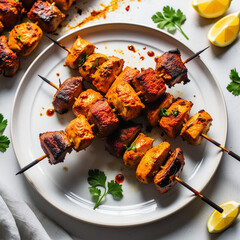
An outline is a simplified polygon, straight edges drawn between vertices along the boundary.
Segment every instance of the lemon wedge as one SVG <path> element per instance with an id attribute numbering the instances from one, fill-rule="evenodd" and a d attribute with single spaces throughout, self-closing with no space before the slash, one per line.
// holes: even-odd
<path id="1" fill-rule="evenodd" d="M 217 233 L 222 231 L 228 227 L 236 219 L 239 214 L 240 210 L 240 203 L 239 203 L 235 201 L 228 201 L 218 205 L 225 210 L 221 213 L 220 213 L 216 210 L 213 211 L 208 220 L 207 225 L 208 231 L 211 233 Z"/>
<path id="2" fill-rule="evenodd" d="M 193 0 L 192 3 L 193 8 L 197 11 L 200 16 L 207 18 L 214 18 L 218 17 L 222 15 L 226 12 L 230 5 L 232 0 Z"/>
<path id="3" fill-rule="evenodd" d="M 211 27 L 208 33 L 208 40 L 213 44 L 220 47 L 224 47 L 230 45 L 237 37 L 239 32 L 240 24 L 240 12 L 238 12 L 226 16 L 218 21 Z"/>

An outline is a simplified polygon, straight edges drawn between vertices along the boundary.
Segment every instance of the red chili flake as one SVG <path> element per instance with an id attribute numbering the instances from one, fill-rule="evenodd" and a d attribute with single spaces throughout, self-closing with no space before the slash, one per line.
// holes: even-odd
<path id="1" fill-rule="evenodd" d="M 129 5 L 124 9 L 127 11 L 129 11 L 130 7 L 130 5 Z"/>

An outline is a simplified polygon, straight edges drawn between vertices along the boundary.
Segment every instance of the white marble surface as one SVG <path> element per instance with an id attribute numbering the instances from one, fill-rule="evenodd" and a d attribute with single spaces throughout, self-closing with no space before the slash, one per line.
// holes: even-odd
<path id="1" fill-rule="evenodd" d="M 49 217 L 55 220 L 60 226 L 73 235 L 75 239 L 122 239 L 145 239 L 180 239 L 189 240 L 194 238 L 203 240 L 212 239 L 224 240 L 229 239 L 233 240 L 239 239 L 240 233 L 239 217 L 232 227 L 220 234 L 210 234 L 207 232 L 206 223 L 212 209 L 197 198 L 188 205 L 173 215 L 162 220 L 149 224 L 133 227 L 125 228 L 119 228 L 96 226 L 75 220 L 53 208 L 43 199 L 39 195 L 30 185 L 26 180 L 24 176 L 15 176 L 15 173 L 19 170 L 19 166 L 15 156 L 11 145 L 5 154 L 0 153 L 1 168 L 0 169 L 0 181 L 7 183 L 27 202 L 34 205 Z M 208 30 L 216 20 L 210 20 L 199 17 L 193 9 L 191 5 L 191 0 L 149 0 L 133 1 L 125 0 L 120 4 L 120 8 L 114 12 L 106 14 L 106 18 L 93 21 L 86 25 L 92 25 L 102 22 L 126 22 L 143 24 L 154 28 L 155 26 L 150 17 L 157 11 L 161 11 L 163 6 L 170 5 L 176 9 L 179 8 L 186 14 L 187 20 L 182 27 L 188 35 L 190 39 L 188 42 L 178 31 L 174 36 L 195 51 L 201 49 L 208 45 L 207 34 Z M 207 51 L 201 57 L 215 76 L 222 90 L 226 102 L 228 113 L 228 135 L 226 145 L 227 148 L 240 154 L 239 143 L 240 130 L 238 125 L 240 116 L 240 97 L 235 97 L 226 90 L 226 87 L 229 82 L 229 75 L 230 69 L 236 67 L 240 73 L 240 36 L 234 44 L 226 48 L 218 48 L 213 46 Z M 240 164 L 238 161 L 224 153 L 222 160 L 218 169 L 208 186 L 204 189 L 203 193 L 218 204 L 230 200 L 240 201 L 240 176 L 239 178 Z M 0 111 L 10 122 L 12 105 L 16 89 L 20 81 L 22 76 L 30 64 L 41 51 L 50 43 L 45 37 L 41 43 L 31 56 L 21 59 L 21 68 L 17 75 L 13 78 L 5 78 L 0 75 Z M 111 1 L 101 1 L 95 0 L 79 2 L 72 8 L 72 12 L 77 16 L 76 9 L 78 5 L 83 11 L 82 15 L 76 20 L 72 20 L 74 15 L 72 13 L 68 18 L 72 24 L 82 20 L 93 10 L 100 9 L 99 3 L 108 3 Z M 233 0 L 231 5 L 226 14 L 232 13 L 240 10 L 240 0 Z M 4 134 L 10 137 L 10 128 L 9 124 Z M 60 35 L 66 34 L 66 28 L 59 31 Z M 130 4 L 130 9 L 127 13 L 125 7 Z"/>

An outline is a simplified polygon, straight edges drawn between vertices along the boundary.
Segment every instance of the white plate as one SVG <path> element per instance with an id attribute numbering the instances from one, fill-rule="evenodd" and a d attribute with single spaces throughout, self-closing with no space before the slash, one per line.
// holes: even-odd
<path id="1" fill-rule="evenodd" d="M 192 193 L 178 184 L 170 191 L 163 195 L 159 194 L 153 184 L 145 185 L 135 180 L 135 171 L 124 166 L 122 160 L 112 156 L 105 151 L 103 142 L 99 140 L 94 140 L 93 144 L 85 151 L 71 153 L 67 155 L 64 163 L 52 166 L 45 160 L 25 173 L 28 180 L 39 193 L 56 208 L 78 219 L 97 224 L 113 226 L 125 226 L 141 224 L 157 220 L 170 215 L 190 202 L 194 197 Z M 57 46 L 52 44 L 33 62 L 24 76 L 17 90 L 12 115 L 11 133 L 14 149 L 21 168 L 43 154 L 38 137 L 39 133 L 47 131 L 64 129 L 70 120 L 74 118 L 71 112 L 61 116 L 56 114 L 52 117 L 46 116 L 46 110 L 51 107 L 51 103 L 55 90 L 39 78 L 37 74 L 43 75 L 57 84 L 59 77 L 62 81 L 69 77 L 79 73 L 63 66 L 66 56 L 66 52 Z M 63 44 L 70 47 L 78 35 L 91 42 L 97 46 L 97 52 L 118 56 L 125 60 L 125 66 L 137 67 L 139 69 L 143 67 L 155 67 L 154 57 L 149 57 L 146 52 L 153 49 L 155 56 L 171 49 L 180 48 L 183 60 L 194 54 L 190 49 L 169 35 L 160 31 L 142 26 L 130 24 L 105 24 L 81 29 L 60 39 Z M 203 108 L 211 114 L 214 120 L 209 135 L 224 145 L 226 140 L 227 124 L 226 109 L 223 97 L 218 85 L 204 63 L 198 58 L 188 64 L 190 82 L 186 85 L 179 84 L 175 87 L 169 90 L 173 94 L 192 101 L 194 105 L 191 112 L 193 114 Z M 220 161 L 222 154 L 218 148 L 205 140 L 201 146 L 195 147 L 183 142 L 179 137 L 173 141 L 163 137 L 172 143 L 172 149 L 180 145 L 183 149 L 186 163 L 181 178 L 200 191 L 206 186 L 214 173 Z M 125 176 L 123 187 L 124 198 L 119 201 L 113 200 L 110 194 L 100 207 L 93 211 L 93 203 L 88 188 L 87 178 L 88 170 L 95 168 L 99 169 L 105 172 L 109 180 L 113 180 L 116 174 L 121 173 Z M 149 136 L 156 138 L 154 145 L 162 141 L 160 134 L 160 130 L 156 127 Z M 128 45 L 134 45 L 136 52 L 128 51 Z M 67 166 L 68 172 L 62 169 Z M 144 55 L 144 60 L 139 59 Z"/>

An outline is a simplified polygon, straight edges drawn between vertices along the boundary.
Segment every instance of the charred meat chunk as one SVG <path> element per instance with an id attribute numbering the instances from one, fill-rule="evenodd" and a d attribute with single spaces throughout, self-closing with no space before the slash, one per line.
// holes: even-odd
<path id="1" fill-rule="evenodd" d="M 141 72 L 138 69 L 129 67 L 130 66 L 126 66 L 122 72 L 120 74 L 117 79 L 120 81 L 123 81 L 128 83 L 131 84 L 132 80 Z"/>
<path id="2" fill-rule="evenodd" d="M 178 147 L 179 148 L 176 148 L 169 158 L 166 163 L 162 168 L 163 169 L 159 171 L 154 178 L 154 182 L 155 186 L 160 193 L 165 193 L 171 189 L 176 183 L 177 182 L 175 178 L 175 177 L 179 177 L 181 173 L 185 163 L 184 160 L 183 153 L 182 149 Z"/>
<path id="3" fill-rule="evenodd" d="M 150 183 L 153 179 L 155 175 L 159 170 L 160 166 L 164 164 L 169 154 L 170 150 L 170 144 L 167 142 L 162 142 L 162 143 L 148 150 L 141 160 L 137 168 L 136 172 L 136 176 L 139 181 L 146 184 Z"/>
<path id="4" fill-rule="evenodd" d="M 18 54 L 25 56 L 29 55 L 37 46 L 41 39 L 43 34 L 41 28 L 36 25 L 35 23 L 28 22 L 26 23 L 22 23 L 18 25 L 15 26 L 9 33 L 9 39 L 8 43 L 10 48 Z"/>
<path id="5" fill-rule="evenodd" d="M 108 137 L 105 143 L 105 147 L 108 152 L 113 155 L 117 157 L 120 157 L 126 149 L 134 140 L 138 134 L 141 130 L 142 126 L 141 124 L 137 124 L 130 121 L 129 122 L 125 122 L 121 124 L 117 131 L 116 131 Z"/>
<path id="6" fill-rule="evenodd" d="M 6 37 L 4 36 L 0 36 L 0 74 L 2 74 L 7 77 L 11 77 L 14 76 L 17 71 L 19 67 L 20 62 L 16 54 L 10 49 L 8 45 L 8 41 Z"/>
<path id="7" fill-rule="evenodd" d="M 193 104 L 192 102 L 179 98 L 170 106 L 166 112 L 165 116 L 162 117 L 159 123 L 160 126 L 164 131 L 170 138 L 176 138 L 180 133 L 184 123 L 188 120 L 191 108 Z"/>
<path id="8" fill-rule="evenodd" d="M 103 138 L 101 137 L 106 137 L 112 133 L 117 129 L 119 125 L 119 121 L 109 104 L 105 98 L 100 98 L 102 99 L 99 99 L 89 107 L 88 115 L 88 119 L 91 123 L 95 124 L 94 128 L 97 136 Z"/>
<path id="9" fill-rule="evenodd" d="M 109 56 L 107 61 L 106 61 L 101 65 L 99 67 L 96 72 L 92 75 L 93 81 L 92 79 L 92 84 L 95 86 L 98 91 L 105 93 L 107 92 L 109 88 L 116 78 L 121 72 L 123 67 L 124 61 L 124 60 L 117 57 L 111 56 Z"/>
<path id="10" fill-rule="evenodd" d="M 51 3 L 55 3 L 59 8 L 65 10 L 65 11 L 69 9 L 75 0 L 50 0 Z"/>
<path id="11" fill-rule="evenodd" d="M 79 113 L 78 117 L 71 121 L 67 126 L 65 130 L 66 133 L 70 141 L 73 145 L 74 150 L 79 151 L 86 148 L 91 144 L 94 137 L 92 130 L 92 129 L 85 116 L 80 114 Z"/>
<path id="12" fill-rule="evenodd" d="M 136 169 L 139 163 L 145 154 L 152 146 L 154 139 L 151 138 L 142 133 L 139 133 L 139 134 L 132 144 L 128 147 L 123 156 L 123 160 L 125 165 L 130 167 L 134 169 Z"/>
<path id="13" fill-rule="evenodd" d="M 82 91 L 82 81 L 83 81 L 82 77 L 78 76 L 80 77 L 72 77 L 64 81 L 64 82 L 59 88 L 54 96 L 52 104 L 53 104 L 54 108 L 57 113 L 62 114 L 66 112 L 70 109 L 71 109 L 75 101 L 75 100 Z"/>
<path id="14" fill-rule="evenodd" d="M 162 97 L 160 99 L 153 103 L 146 104 L 145 113 L 147 119 L 151 126 L 156 126 L 158 125 L 161 118 L 161 114 L 160 113 L 161 109 L 168 109 L 172 103 L 173 103 L 175 99 L 174 98 L 171 94 L 167 93 L 164 93 Z"/>
<path id="15" fill-rule="evenodd" d="M 25 9 L 29 10 L 32 6 L 34 3 L 35 2 L 37 1 L 35 0 L 21 0 L 22 3 Z"/>
<path id="16" fill-rule="evenodd" d="M 184 126 L 181 131 L 181 137 L 189 143 L 193 145 L 200 145 L 203 139 L 202 135 L 200 134 L 207 134 L 211 125 L 212 120 L 213 120 L 211 116 L 205 111 L 204 110 L 200 110 L 200 111 L 192 116 L 184 125 Z"/>
<path id="17" fill-rule="evenodd" d="M 165 53 L 161 56 L 160 57 L 156 57 L 156 67 L 155 71 L 163 78 L 168 87 L 170 87 L 170 88 L 176 84 L 182 82 L 185 84 L 189 82 L 188 76 L 187 73 L 187 69 L 183 62 L 182 63 L 180 51 L 177 49 Z"/>
<path id="18" fill-rule="evenodd" d="M 158 76 L 152 68 L 147 68 L 149 69 L 144 70 L 133 79 L 132 83 L 137 93 L 140 93 L 140 98 L 147 102 L 153 102 L 160 98 L 163 94 L 165 92 L 166 88 L 164 81 L 161 77 Z"/>
<path id="19" fill-rule="evenodd" d="M 87 59 L 95 50 L 95 46 L 91 43 L 83 39 L 79 36 L 78 36 L 76 40 L 72 46 L 71 49 L 70 53 L 68 53 L 65 64 L 72 69 L 76 69 L 83 65 Z"/>
<path id="20" fill-rule="evenodd" d="M 43 150 L 49 159 L 49 162 L 52 164 L 56 164 L 60 162 L 63 162 L 66 155 L 66 154 L 71 152 L 72 148 L 71 144 L 68 138 L 64 132 L 65 131 L 54 131 L 52 132 L 46 132 L 39 135 L 41 146 Z"/>
<path id="21" fill-rule="evenodd" d="M 112 85 L 108 91 L 106 95 L 106 97 L 110 103 L 111 104 L 118 110 L 119 114 L 123 120 L 127 121 L 135 118 L 138 117 L 143 108 L 145 107 L 136 93 L 129 83 L 127 81 L 123 81 L 124 75 L 124 70 L 117 78 Z"/>
<path id="22" fill-rule="evenodd" d="M 85 62 L 81 67 L 80 65 L 79 71 L 80 75 L 87 81 L 92 82 L 93 79 L 92 76 L 96 71 L 98 67 L 108 59 L 106 55 L 99 53 L 94 53 L 89 56 L 88 56 L 86 61 Z"/>
<path id="23" fill-rule="evenodd" d="M 38 1 L 34 3 L 34 4 L 30 10 L 27 14 L 28 18 L 33 22 L 38 22 L 38 24 L 42 30 L 48 33 L 52 33 L 52 32 L 56 31 L 60 23 L 65 19 L 66 15 L 61 12 L 57 7 L 47 1 L 38 0 Z"/>
<path id="24" fill-rule="evenodd" d="M 22 2 L 13 0 L 0 0 L 0 20 L 4 26 L 5 27 L 10 29 L 20 21 L 21 17 L 25 10 L 24 9 L 22 5 Z"/>
<path id="25" fill-rule="evenodd" d="M 87 90 L 82 92 L 74 103 L 73 107 L 72 108 L 74 115 L 77 116 L 80 114 L 82 114 L 86 117 L 88 117 L 88 115 L 89 107 L 95 102 L 99 99 L 103 97 L 100 93 L 95 91 L 91 89 L 87 89 Z"/>

